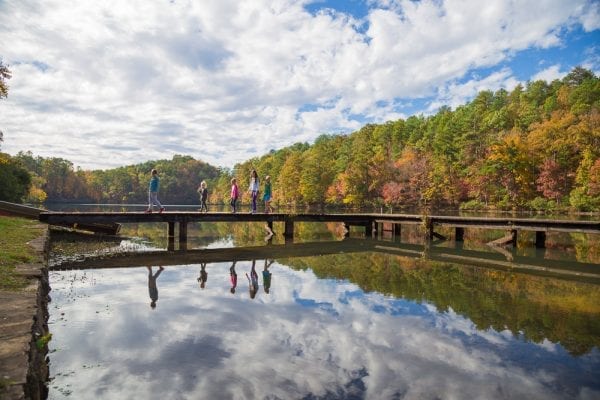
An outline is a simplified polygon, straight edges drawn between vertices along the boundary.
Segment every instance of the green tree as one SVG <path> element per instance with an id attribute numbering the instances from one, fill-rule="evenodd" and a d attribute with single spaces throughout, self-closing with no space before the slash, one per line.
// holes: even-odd
<path id="1" fill-rule="evenodd" d="M 576 66 L 572 71 L 563 78 L 564 83 L 569 86 L 577 86 L 588 80 L 594 80 L 595 76 L 592 71 L 586 69 L 580 66 Z"/>
<path id="2" fill-rule="evenodd" d="M 335 145 L 339 139 L 333 136 L 322 135 L 316 139 L 314 145 L 303 153 L 303 159 L 304 159 L 300 181 L 300 193 L 305 203 L 312 204 L 323 205 L 325 202 L 327 190 L 332 183 L 335 176 L 335 169 L 336 149 Z"/>
<path id="3" fill-rule="evenodd" d="M 27 170 L 16 160 L 9 155 L 4 153 L 0 153 L 0 200 L 11 202 L 20 203 L 28 192 L 31 181 L 31 177 Z"/>
<path id="4" fill-rule="evenodd" d="M 0 99 L 5 98 L 8 96 L 8 92 L 9 86 L 8 88 L 7 80 L 11 78 L 12 76 L 11 72 L 8 67 L 8 65 L 4 65 L 2 59 L 0 59 Z"/>
<path id="5" fill-rule="evenodd" d="M 6 81 L 11 78 L 12 74 L 7 65 L 3 65 L 2 59 L 0 59 L 0 99 L 8 97 L 8 85 Z M 3 140 L 3 133 L 0 129 L 0 145 Z"/>
<path id="6" fill-rule="evenodd" d="M 370 166 L 373 155 L 372 137 L 375 125 L 367 125 L 357 132 L 354 133 L 351 138 L 351 153 L 349 156 L 349 161 L 344 174 L 344 183 L 345 191 L 343 203 L 354 206 L 362 206 L 372 200 L 375 194 L 373 191 L 369 190 L 371 185 Z"/>
<path id="7" fill-rule="evenodd" d="M 282 202 L 292 205 L 299 204 L 302 200 L 301 192 L 299 183 L 302 175 L 303 163 L 302 153 L 298 151 L 293 151 L 287 158 L 282 168 L 277 181 L 277 193 Z"/>

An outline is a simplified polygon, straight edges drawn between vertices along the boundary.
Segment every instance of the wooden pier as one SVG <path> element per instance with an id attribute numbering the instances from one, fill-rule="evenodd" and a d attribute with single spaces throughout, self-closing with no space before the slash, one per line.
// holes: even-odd
<path id="1" fill-rule="evenodd" d="M 347 230 L 354 225 L 364 229 L 365 237 L 375 237 L 387 227 L 396 235 L 400 235 L 402 225 L 419 225 L 423 227 L 426 239 L 448 239 L 435 231 L 436 227 L 449 227 L 454 229 L 454 240 L 458 242 L 463 241 L 465 229 L 471 228 L 501 230 L 506 232 L 506 236 L 494 241 L 494 244 L 511 244 L 516 247 L 518 231 L 535 231 L 536 247 L 544 248 L 547 232 L 575 232 L 600 234 L 600 221 L 567 220 L 523 218 L 497 218 L 395 214 L 359 213 L 334 214 L 314 213 L 235 213 L 213 212 L 205 213 L 193 212 L 168 211 L 163 213 L 125 212 L 39 212 L 39 220 L 52 225 L 57 225 L 96 232 L 117 234 L 118 230 L 108 233 L 106 227 L 119 227 L 123 223 L 166 223 L 169 241 L 168 250 L 175 250 L 175 225 L 178 224 L 178 237 L 179 249 L 185 250 L 187 246 L 188 224 L 195 222 L 262 222 L 272 230 L 275 222 L 284 224 L 283 234 L 286 240 L 293 240 L 295 222 L 338 222 L 344 224 Z"/>
<path id="2" fill-rule="evenodd" d="M 0 201 L 0 215 L 7 215 L 30 219 L 40 220 L 40 214 L 47 212 L 47 210 L 35 207 L 2 201 Z M 62 224 L 58 222 L 52 225 L 57 225 L 72 228 L 76 228 L 82 230 L 112 235 L 118 234 L 121 226 L 117 223 L 109 221 L 107 222 L 103 222 L 87 223 L 83 221 L 75 224 L 75 227 L 73 223 L 68 223 Z"/>

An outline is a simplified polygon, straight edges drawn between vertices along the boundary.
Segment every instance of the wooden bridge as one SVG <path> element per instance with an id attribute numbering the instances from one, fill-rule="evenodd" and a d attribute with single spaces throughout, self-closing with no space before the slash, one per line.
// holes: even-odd
<path id="1" fill-rule="evenodd" d="M 127 212 L 49 212 L 41 209 L 0 201 L 0 212 L 36 219 L 49 224 L 106 234 L 117 235 L 122 223 L 166 223 L 168 228 L 168 250 L 175 250 L 175 225 L 178 224 L 178 237 L 179 249 L 183 250 L 187 249 L 188 224 L 195 222 L 264 222 L 272 231 L 275 223 L 283 223 L 283 234 L 287 241 L 293 241 L 295 222 L 338 222 L 344 224 L 347 230 L 352 226 L 358 226 L 364 229 L 365 237 L 377 237 L 380 232 L 389 231 L 394 236 L 399 237 L 403 225 L 418 225 L 423 227 L 426 241 L 436 238 L 444 240 L 448 239 L 434 230 L 438 227 L 447 227 L 454 230 L 454 241 L 463 242 L 465 229 L 472 228 L 506 231 L 505 236 L 490 243 L 498 245 L 512 244 L 516 248 L 518 231 L 535 231 L 535 245 L 539 248 L 545 248 L 546 233 L 551 232 L 574 232 L 600 234 L 600 220 L 566 220 L 504 217 L 500 218 L 400 214 L 356 213 L 237 213 L 215 212 L 204 213 L 198 212 L 170 211 L 161 213 Z"/>
<path id="2" fill-rule="evenodd" d="M 463 241 L 465 229 L 472 228 L 502 230 L 507 232 L 506 236 L 495 241 L 494 244 L 511 244 L 516 247 L 518 231 L 535 231 L 536 247 L 544 248 L 547 232 L 567 232 L 600 233 L 600 221 L 558 220 L 523 218 L 497 218 L 394 214 L 360 213 L 331 214 L 317 213 L 235 213 L 213 212 L 206 213 L 172 211 L 168 212 L 147 214 L 142 212 L 40 212 L 39 220 L 46 223 L 99 232 L 117 234 L 121 223 L 166 223 L 168 228 L 169 250 L 175 250 L 175 225 L 178 224 L 179 249 L 187 249 L 188 223 L 199 222 L 264 222 L 272 231 L 275 223 L 283 223 L 283 234 L 286 240 L 293 240 L 295 222 L 338 222 L 344 224 L 347 230 L 352 226 L 364 227 L 365 236 L 376 237 L 382 230 L 388 230 L 398 237 L 403 225 L 421 225 L 424 229 L 426 239 L 447 239 L 435 231 L 436 227 L 449 227 L 454 229 L 454 239 L 458 242 Z"/>

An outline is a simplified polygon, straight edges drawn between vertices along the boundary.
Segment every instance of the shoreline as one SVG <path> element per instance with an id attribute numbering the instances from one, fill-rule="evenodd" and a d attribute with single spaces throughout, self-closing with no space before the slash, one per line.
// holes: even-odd
<path id="1" fill-rule="evenodd" d="M 21 290 L 0 290 L 0 396 L 2 400 L 24 399 L 39 400 L 46 399 L 48 394 L 47 384 L 49 375 L 48 360 L 48 348 L 47 344 L 49 331 L 47 323 L 49 315 L 48 306 L 50 289 L 49 284 L 47 264 L 47 251 L 49 243 L 49 231 L 45 227 L 41 236 L 27 243 L 38 257 L 38 261 L 16 265 L 14 274 L 26 279 L 27 285 Z"/>

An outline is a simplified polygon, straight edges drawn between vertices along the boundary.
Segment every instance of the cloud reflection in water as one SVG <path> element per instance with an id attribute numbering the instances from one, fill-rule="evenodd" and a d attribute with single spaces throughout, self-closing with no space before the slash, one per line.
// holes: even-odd
<path id="1" fill-rule="evenodd" d="M 157 281 L 159 296 L 156 309 L 151 309 L 148 293 L 146 268 L 52 272 L 51 333 L 51 375 L 55 378 L 51 385 L 50 398 L 62 398 L 68 391 L 77 399 L 114 398 L 175 399 L 304 398 L 358 398 L 379 399 L 402 398 L 526 398 L 530 399 L 589 398 L 600 395 L 599 383 L 594 383 L 590 372 L 599 369 L 600 356 L 597 350 L 576 359 L 555 345 L 546 343 L 539 345 L 515 338 L 510 332 L 481 331 L 468 319 L 453 312 L 440 312 L 432 305 L 365 292 L 347 281 L 319 279 L 309 270 L 296 271 L 276 263 L 270 269 L 273 276 L 270 294 L 265 294 L 262 287 L 261 261 L 257 261 L 260 289 L 255 299 L 250 299 L 244 274 L 250 271 L 251 262 L 237 262 L 238 287 L 235 294 L 230 294 L 229 263 L 209 264 L 206 269 L 208 277 L 204 290 L 197 283 L 199 265 L 166 267 Z"/>

